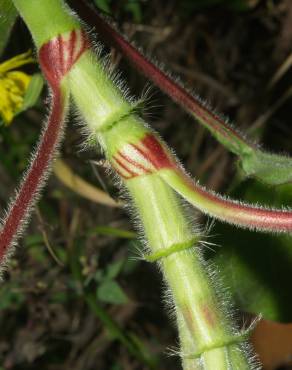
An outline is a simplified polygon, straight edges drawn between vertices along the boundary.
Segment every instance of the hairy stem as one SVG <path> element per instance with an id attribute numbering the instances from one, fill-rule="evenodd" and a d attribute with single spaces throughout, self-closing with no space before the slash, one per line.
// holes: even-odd
<path id="1" fill-rule="evenodd" d="M 40 30 L 33 35 L 36 43 L 39 47 L 40 64 L 52 91 L 52 105 L 50 114 L 42 136 L 38 146 L 32 157 L 31 164 L 17 193 L 12 201 L 2 225 L 0 232 L 0 266 L 4 264 L 11 253 L 13 244 L 22 231 L 35 204 L 39 196 L 41 190 L 50 171 L 51 165 L 62 137 L 64 122 L 68 106 L 69 92 L 66 80 L 66 75 L 87 47 L 87 39 L 83 38 L 81 43 L 78 39 L 78 31 L 74 30 L 72 35 L 68 37 L 59 37 L 52 43 L 43 44 L 45 40 L 49 39 L 60 30 L 64 32 L 73 28 L 78 28 L 79 23 L 62 9 L 57 13 L 58 7 L 54 7 L 57 3 L 62 4 L 56 0 L 46 2 L 47 6 L 41 6 L 39 10 L 46 17 L 51 16 L 59 27 L 56 31 L 55 23 L 46 26 L 47 22 L 43 24 L 38 23 L 41 18 L 35 16 L 34 7 L 36 1 L 31 1 L 15 0 L 14 4 L 24 17 L 28 19 L 34 29 Z"/>
<path id="2" fill-rule="evenodd" d="M 245 353 L 239 349 L 246 338 L 233 328 L 226 315 L 220 309 L 217 303 L 218 298 L 208 275 L 202 267 L 198 249 L 192 250 L 198 243 L 199 235 L 192 232 L 178 197 L 161 177 L 160 172 L 167 168 L 172 169 L 173 161 L 154 133 L 145 126 L 143 122 L 135 113 L 135 103 L 123 102 L 122 96 L 112 83 L 106 79 L 105 71 L 98 66 L 90 64 L 93 55 L 85 54 L 69 74 L 69 82 L 76 105 L 87 119 L 91 137 L 98 140 L 115 170 L 123 180 L 137 210 L 138 217 L 141 219 L 150 252 L 146 259 L 150 261 L 159 261 L 172 294 L 180 335 L 182 347 L 180 353 L 185 368 L 214 369 L 214 363 L 222 369 L 227 369 L 231 366 L 243 369 L 250 367 Z M 84 92 L 90 90 L 94 95 L 86 99 Z M 90 106 L 91 100 L 101 105 Z M 93 76 L 99 77 L 94 81 Z"/>
<path id="3" fill-rule="evenodd" d="M 227 223 L 257 231 L 278 232 L 292 232 L 292 210 L 270 209 L 238 201 L 221 196 L 200 186 L 185 174 L 179 167 L 175 170 L 171 170 L 160 171 L 160 176 L 174 189 L 180 194 L 190 203 L 204 213 Z"/>
<path id="4" fill-rule="evenodd" d="M 57 149 L 62 137 L 63 129 L 63 124 L 67 109 L 68 95 L 65 89 L 61 88 L 54 91 L 52 98 L 52 105 L 51 112 L 44 130 L 42 137 L 36 150 L 32 157 L 32 162 L 25 176 L 15 197 L 11 202 L 11 205 L 7 211 L 7 215 L 4 219 L 0 233 L 0 265 L 6 262 L 7 258 L 10 254 L 12 245 L 16 242 L 17 238 L 22 231 L 27 221 L 29 215 L 38 198 L 49 172 L 51 163 L 56 153 Z"/>
<path id="5" fill-rule="evenodd" d="M 240 156 L 244 156 L 254 150 L 254 146 L 250 143 L 238 132 L 229 125 L 218 115 L 212 112 L 197 98 L 189 93 L 180 85 L 171 78 L 168 74 L 163 71 L 152 62 L 136 48 L 132 45 L 119 33 L 115 29 L 110 23 L 106 22 L 104 18 L 92 7 L 83 0 L 69 0 L 83 19 L 91 25 L 95 27 L 101 39 L 105 42 L 113 46 L 123 54 L 135 67 L 138 71 L 142 73 L 165 93 L 197 119 L 202 124 L 225 146 L 234 153 Z"/>
<path id="6" fill-rule="evenodd" d="M 127 187 L 132 195 L 144 228 L 151 254 L 147 258 L 156 256 L 165 279 L 172 293 L 167 299 L 169 305 L 173 300 L 173 309 L 176 313 L 181 345 L 180 353 L 185 369 L 226 369 L 233 368 L 248 369 L 249 365 L 244 353 L 240 351 L 240 342 L 244 343 L 246 338 L 233 328 L 225 312 L 218 307 L 218 297 L 204 268 L 200 255 L 199 244 L 200 233 L 193 231 L 191 226 L 177 196 L 156 174 L 145 176 L 137 177 L 126 182 Z"/>
<path id="7" fill-rule="evenodd" d="M 175 161 L 165 146 L 157 136 L 136 114 L 136 103 L 125 99 L 124 95 L 116 86 L 115 81 L 110 79 L 103 64 L 87 49 L 80 56 L 78 52 L 86 45 L 86 36 L 81 29 L 73 38 L 73 33 L 77 18 L 67 19 L 72 16 L 61 0 L 54 0 L 49 3 L 36 0 L 13 0 L 30 29 L 40 49 L 40 56 L 48 81 L 54 86 L 59 77 L 59 71 L 68 73 L 67 80 L 70 91 L 78 108 L 85 119 L 91 140 L 97 140 L 131 196 L 136 212 L 142 223 L 150 253 L 146 258 L 150 261 L 158 261 L 171 292 L 171 297 L 177 317 L 180 338 L 182 347 L 180 353 L 185 369 L 246 369 L 252 367 L 246 352 L 241 349 L 247 338 L 232 326 L 228 315 L 218 302 L 218 294 L 205 267 L 198 250 L 199 232 L 194 231 L 183 208 L 182 200 L 160 175 L 160 171 L 168 170 L 173 171 Z M 65 24 L 55 25 L 49 22 L 45 9 L 46 5 L 52 13 L 54 6 L 58 21 Z M 31 21 L 31 6 L 39 17 L 38 23 Z M 78 55 L 78 60 L 68 68 L 68 62 L 72 55 Z M 77 40 L 77 50 L 71 51 L 71 39 Z M 57 68 L 57 74 L 49 67 L 52 62 Z M 64 53 L 64 45 L 69 45 Z M 55 26 L 56 33 L 52 32 Z"/>
<path id="8" fill-rule="evenodd" d="M 260 180 L 270 185 L 277 185 L 285 183 L 292 182 L 292 159 L 281 155 L 271 154 L 262 150 L 247 139 L 223 119 L 218 114 L 214 112 L 197 97 L 190 93 L 180 84 L 147 58 L 136 48 L 132 45 L 108 22 L 91 6 L 83 0 L 70 0 L 71 4 L 88 23 L 95 27 L 103 41 L 110 44 L 122 53 L 132 64 L 138 71 L 142 73 L 185 110 L 191 114 L 194 118 L 210 131 L 213 136 L 230 151 L 237 155 L 240 159 L 239 164 L 245 176 L 255 176 Z"/>

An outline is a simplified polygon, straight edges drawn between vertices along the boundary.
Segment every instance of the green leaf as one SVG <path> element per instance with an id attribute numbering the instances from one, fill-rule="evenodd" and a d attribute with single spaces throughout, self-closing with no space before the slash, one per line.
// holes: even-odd
<path id="1" fill-rule="evenodd" d="M 44 81 L 40 73 L 35 73 L 32 77 L 27 90 L 24 97 L 23 103 L 21 107 L 16 113 L 16 115 L 17 115 L 23 112 L 32 107 L 36 104 L 41 93 L 43 88 L 44 82 Z"/>
<path id="2" fill-rule="evenodd" d="M 262 315 L 265 319 L 286 322 L 292 322 L 292 297 L 290 292 L 292 271 L 292 237 L 287 235 L 271 235 L 242 230 L 218 222 L 213 231 L 216 236 L 212 241 L 221 246 L 216 254 L 212 256 L 212 260 L 222 273 L 225 286 L 229 287 L 234 300 L 241 310 Z M 232 194 L 237 198 L 274 206 L 288 205 L 292 203 L 292 184 L 274 188 L 269 188 L 254 180 L 249 180 L 237 188 L 236 194 Z"/>
<path id="3" fill-rule="evenodd" d="M 97 296 L 99 300 L 105 302 L 105 303 L 120 304 L 124 304 L 128 302 L 128 299 L 126 295 L 122 289 L 116 281 L 112 280 L 105 280 L 105 281 L 101 283 L 97 289 Z"/>
<path id="4" fill-rule="evenodd" d="M 13 4 L 11 0 L 0 0 L 0 55 L 2 54 L 4 50 L 9 39 L 10 34 L 17 17 L 17 11 Z"/>

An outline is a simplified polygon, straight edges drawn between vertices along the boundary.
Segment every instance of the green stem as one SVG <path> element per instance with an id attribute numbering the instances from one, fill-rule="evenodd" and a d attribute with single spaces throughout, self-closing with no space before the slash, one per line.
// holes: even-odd
<path id="1" fill-rule="evenodd" d="M 218 298 L 208 275 L 205 271 L 198 247 L 199 233 L 193 232 L 177 196 L 157 175 L 153 174 L 132 179 L 127 182 L 127 187 L 133 200 L 144 229 L 151 255 L 159 256 L 159 263 L 166 282 L 170 289 L 177 319 L 181 344 L 180 354 L 184 365 L 184 369 L 227 369 L 231 367 L 241 369 L 248 369 L 248 363 L 244 353 L 239 352 L 239 341 L 243 342 L 247 339 L 233 329 L 226 312 L 222 312 L 218 306 Z M 172 247 L 186 245 L 185 249 Z M 168 253 L 171 249 L 172 253 Z"/>
<path id="2" fill-rule="evenodd" d="M 247 339 L 231 325 L 228 312 L 219 306 L 218 295 L 204 263 L 200 255 L 198 242 L 201 235 L 195 231 L 185 212 L 181 199 L 153 169 L 162 163 L 167 163 L 168 159 L 157 137 L 135 113 L 137 103 L 127 101 L 122 92 L 116 87 L 117 81 L 110 78 L 103 65 L 91 52 L 86 51 L 77 61 L 68 74 L 68 85 L 75 102 L 86 122 L 90 137 L 99 142 L 109 160 L 124 179 L 124 183 L 132 199 L 142 224 L 150 251 L 149 260 L 158 260 L 165 279 L 170 289 L 178 326 L 181 345 L 180 355 L 185 369 L 225 370 L 230 369 L 250 369 L 249 360 L 241 345 Z M 61 0 L 42 1 L 38 0 L 13 0 L 31 31 L 38 47 L 62 33 L 67 37 L 67 33 L 80 26 L 77 19 L 73 17 Z M 141 159 L 140 149 L 145 149 L 149 156 L 142 159 L 140 164 L 135 165 L 135 155 Z M 125 160 L 123 152 L 124 148 L 134 150 L 133 156 Z M 146 144 L 155 149 L 153 154 L 148 152 Z"/>
<path id="3" fill-rule="evenodd" d="M 69 9 L 63 0 L 13 0 L 14 5 L 27 24 L 30 30 L 38 50 L 43 44 L 59 34 L 65 33 L 75 28 L 81 28 L 80 22 L 70 14 Z"/>

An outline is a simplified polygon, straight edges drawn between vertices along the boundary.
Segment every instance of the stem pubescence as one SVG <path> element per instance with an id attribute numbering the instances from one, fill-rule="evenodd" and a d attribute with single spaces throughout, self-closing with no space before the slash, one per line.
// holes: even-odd
<path id="1" fill-rule="evenodd" d="M 10 248 L 24 228 L 27 219 L 33 207 L 37 200 L 46 178 L 49 171 L 50 165 L 62 136 L 64 118 L 67 98 L 61 89 L 57 89 L 52 93 L 51 112 L 41 139 L 35 153 L 32 157 L 32 162 L 14 200 L 12 200 L 11 205 L 5 218 L 0 233 L 0 265 L 6 260 L 6 256 L 10 254 Z"/>
<path id="2" fill-rule="evenodd" d="M 169 185 L 183 197 L 201 211 L 206 214 L 226 222 L 242 227 L 261 231 L 284 232 L 292 232 L 292 211 L 277 209 L 270 209 L 240 202 L 219 195 L 206 189 L 195 182 L 189 177 L 163 142 L 157 138 L 155 133 L 148 133 L 136 142 L 129 142 L 119 149 L 112 157 L 112 163 L 114 168 L 123 179 L 128 180 L 139 176 L 156 173 Z"/>
<path id="3" fill-rule="evenodd" d="M 210 110 L 197 98 L 191 94 L 184 88 L 176 82 L 166 73 L 153 63 L 137 49 L 132 45 L 112 26 L 99 15 L 97 11 L 83 0 L 71 0 L 72 5 L 78 12 L 82 18 L 91 25 L 95 27 L 101 39 L 105 42 L 111 45 L 121 52 L 138 71 L 142 73 L 165 93 L 184 109 L 192 115 L 208 129 L 209 129 L 218 140 L 230 150 L 236 154 L 241 156 L 254 150 L 255 148 L 253 144 L 248 142 L 241 134 L 229 125 L 218 115 Z"/>
<path id="4" fill-rule="evenodd" d="M 194 118 L 210 131 L 213 136 L 230 151 L 237 155 L 240 159 L 239 163 L 243 174 L 247 177 L 254 177 L 267 184 L 273 186 L 292 182 L 292 177 L 291 173 L 292 165 L 292 160 L 288 157 L 281 155 L 271 154 L 261 149 L 237 130 L 232 127 L 228 122 L 215 112 L 210 109 L 201 99 L 190 93 L 178 82 L 170 76 L 143 54 L 124 37 L 91 6 L 83 0 L 70 0 L 73 6 L 87 22 L 96 28 L 102 40 L 119 50 L 138 71 L 142 73 L 185 110 L 191 114 Z"/>
<path id="5" fill-rule="evenodd" d="M 31 31 L 40 49 L 40 60 L 55 97 L 59 91 L 70 91 L 76 105 L 86 122 L 89 134 L 99 142 L 105 153 L 106 157 L 120 173 L 125 187 L 133 200 L 133 204 L 141 222 L 150 251 L 149 260 L 159 261 L 165 279 L 170 289 L 182 347 L 180 352 L 185 370 L 196 369 L 212 370 L 216 368 L 224 370 L 233 368 L 242 369 L 254 368 L 248 352 L 244 347 L 246 338 L 233 324 L 228 313 L 223 309 L 218 301 L 219 296 L 200 254 L 198 244 L 200 233 L 192 224 L 179 193 L 186 197 L 192 199 L 194 192 L 188 182 L 185 173 L 168 148 L 137 114 L 132 101 L 128 101 L 109 74 L 101 60 L 97 59 L 92 52 L 86 52 L 79 58 L 84 49 L 82 31 L 78 31 L 81 38 L 73 36 L 72 30 L 81 28 L 80 22 L 66 6 L 63 0 L 40 1 L 36 0 L 13 0 Z M 35 187 L 26 186 L 24 191 L 27 195 L 27 207 L 34 202 L 40 182 L 40 178 L 45 171 L 45 163 L 50 164 L 57 139 L 51 149 L 41 147 L 41 151 L 49 152 L 41 164 L 33 179 Z M 195 196 L 194 203 L 199 207 L 209 207 L 212 212 L 216 200 Z M 54 23 L 47 16 L 47 9 L 50 15 L 56 14 L 57 19 Z M 240 138 L 237 142 L 235 134 L 234 148 L 240 147 Z M 218 130 L 220 136 L 223 141 L 225 131 Z M 165 85 L 166 76 L 158 76 Z M 35 13 L 41 15 L 36 23 Z M 71 45 L 73 39 L 76 43 L 75 47 Z"/>
<path id="6" fill-rule="evenodd" d="M 0 233 L 0 266 L 4 263 L 10 253 L 11 247 L 23 229 L 44 185 L 62 137 L 65 118 L 67 111 L 69 93 L 65 83 L 64 78 L 83 52 L 87 49 L 88 45 L 87 40 L 83 32 L 79 30 L 74 30 L 67 34 L 58 36 L 45 44 L 40 48 L 39 53 L 40 64 L 52 90 L 51 107 L 51 111 L 37 149 L 32 157 L 32 161 L 18 192 L 13 200 L 5 218 Z"/>

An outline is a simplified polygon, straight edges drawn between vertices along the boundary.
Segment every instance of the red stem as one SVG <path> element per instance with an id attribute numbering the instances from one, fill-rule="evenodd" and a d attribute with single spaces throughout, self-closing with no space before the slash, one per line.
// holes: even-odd
<path id="1" fill-rule="evenodd" d="M 240 155 L 241 153 L 238 143 L 247 147 L 253 148 L 252 144 L 247 142 L 243 137 L 216 114 L 210 111 L 195 97 L 189 93 L 164 72 L 161 70 L 134 47 L 108 23 L 102 18 L 94 8 L 90 6 L 83 0 L 70 0 L 74 8 L 87 23 L 93 26 L 97 29 L 100 38 L 106 43 L 108 43 L 118 50 L 131 62 L 138 72 L 141 72 L 156 85 L 167 95 L 183 108 L 192 114 L 206 126 L 211 132 L 215 132 L 230 143 L 229 149 Z"/>
<path id="2" fill-rule="evenodd" d="M 227 223 L 236 225 L 243 228 L 247 228 L 253 230 L 273 232 L 284 232 L 291 233 L 292 229 L 292 211 L 288 210 L 275 209 L 271 209 L 245 203 L 221 196 L 202 187 L 195 183 L 180 170 L 178 170 L 178 176 L 182 178 L 188 188 L 198 195 L 197 196 L 202 200 L 196 202 L 190 198 L 187 197 L 187 193 L 180 191 L 180 187 L 173 186 L 173 188 L 197 208 L 201 210 L 204 213 Z M 173 185 L 165 177 L 166 183 L 167 181 L 171 187 Z"/>
<path id="3" fill-rule="evenodd" d="M 78 29 L 61 35 L 58 35 L 54 38 L 46 43 L 40 48 L 39 53 L 40 64 L 48 82 L 52 89 L 52 108 L 43 134 L 35 153 L 32 158 L 32 162 L 22 183 L 20 189 L 15 198 L 12 202 L 0 231 L 0 264 L 5 261 L 12 245 L 16 240 L 22 230 L 31 211 L 39 196 L 40 191 L 44 185 L 49 169 L 62 137 L 64 118 L 66 111 L 67 92 L 61 88 L 61 84 L 62 80 L 89 45 L 86 35 L 82 30 Z"/>
<path id="4" fill-rule="evenodd" d="M 37 148 L 29 169 L 22 183 L 19 191 L 12 203 L 7 215 L 4 221 L 3 226 L 0 232 L 0 262 L 2 262 L 7 254 L 11 245 L 15 242 L 17 237 L 24 227 L 26 221 L 30 211 L 36 202 L 44 183 L 49 170 L 49 164 L 51 163 L 62 136 L 62 132 L 64 109 L 64 96 L 59 88 L 54 90 L 52 97 L 52 106 L 50 115 L 44 132 Z"/>

